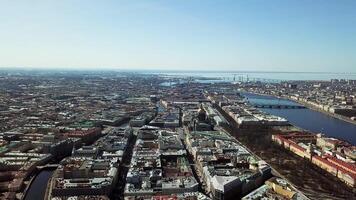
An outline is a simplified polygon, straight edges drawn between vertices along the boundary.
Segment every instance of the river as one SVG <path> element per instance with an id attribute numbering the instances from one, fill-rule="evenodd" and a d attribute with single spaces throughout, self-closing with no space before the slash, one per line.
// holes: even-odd
<path id="1" fill-rule="evenodd" d="M 28 190 L 24 199 L 25 200 L 42 200 L 44 199 L 46 190 L 47 184 L 54 171 L 54 169 L 44 169 L 38 174 L 32 182 Z"/>
<path id="2" fill-rule="evenodd" d="M 34 180 L 33 180 L 26 193 L 24 200 L 44 200 L 46 190 L 48 182 L 55 170 L 54 168 L 46 168 L 39 172 L 39 174 L 37 174 Z M 129 124 L 130 123 L 125 123 L 117 127 L 124 128 L 128 128 Z"/>
<path id="3" fill-rule="evenodd" d="M 356 125 L 346 122 L 316 111 L 309 109 L 271 109 L 260 109 L 267 113 L 286 118 L 290 123 L 301 128 L 311 131 L 315 133 L 322 133 L 326 135 L 344 140 L 349 142 L 354 145 L 356 145 Z M 252 104 L 257 103 L 263 103 L 267 104 L 300 105 L 292 101 L 271 96 L 258 95 L 249 93 L 242 93 Z"/>

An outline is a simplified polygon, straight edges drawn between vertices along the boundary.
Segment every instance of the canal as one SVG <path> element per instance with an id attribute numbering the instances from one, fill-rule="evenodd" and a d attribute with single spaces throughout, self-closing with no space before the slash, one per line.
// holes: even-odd
<path id="1" fill-rule="evenodd" d="M 47 188 L 47 184 L 55 169 L 45 169 L 41 171 L 40 172 L 35 178 L 32 182 L 28 189 L 25 197 L 24 200 L 44 200 L 45 196 L 46 188 Z"/>
<path id="2" fill-rule="evenodd" d="M 309 109 L 269 109 L 260 109 L 267 113 L 286 118 L 290 123 L 301 128 L 311 131 L 315 133 L 322 133 L 326 135 L 344 140 L 349 142 L 354 145 L 356 145 L 356 125 L 346 122 L 316 111 Z M 253 104 L 267 104 L 300 105 L 292 101 L 284 99 L 281 99 L 271 96 L 258 95 L 249 93 L 241 93 L 249 102 Z"/>

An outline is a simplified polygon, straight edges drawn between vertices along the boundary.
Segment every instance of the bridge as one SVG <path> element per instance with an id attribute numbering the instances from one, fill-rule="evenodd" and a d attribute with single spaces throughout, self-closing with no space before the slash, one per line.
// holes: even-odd
<path id="1" fill-rule="evenodd" d="M 37 166 L 38 171 L 39 170 L 48 169 L 54 169 L 58 168 L 59 164 L 46 164 L 48 165 L 41 166 Z"/>
<path id="2" fill-rule="evenodd" d="M 278 104 L 254 104 L 252 105 L 256 108 L 262 108 L 279 109 L 305 109 L 306 107 L 302 105 L 294 105 Z"/>

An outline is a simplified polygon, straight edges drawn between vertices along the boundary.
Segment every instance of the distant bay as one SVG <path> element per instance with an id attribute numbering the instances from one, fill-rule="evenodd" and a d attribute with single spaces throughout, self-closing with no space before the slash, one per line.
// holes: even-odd
<path id="1" fill-rule="evenodd" d="M 143 70 L 138 72 L 150 74 L 158 74 L 172 77 L 176 78 L 183 77 L 198 77 L 205 78 L 218 79 L 221 81 L 233 82 L 234 81 L 252 81 L 275 82 L 291 80 L 316 80 L 327 81 L 333 79 L 347 79 L 356 80 L 356 73 L 345 73 L 323 72 L 272 72 L 266 71 L 262 72 L 236 71 L 223 71 L 225 72 L 217 71 L 157 71 Z M 218 82 L 215 80 L 211 82 Z"/>

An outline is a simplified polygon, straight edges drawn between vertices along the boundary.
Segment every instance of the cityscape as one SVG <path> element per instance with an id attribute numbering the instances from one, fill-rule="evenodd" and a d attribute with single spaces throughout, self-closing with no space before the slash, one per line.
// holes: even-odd
<path id="1" fill-rule="evenodd" d="M 176 78 L 171 76 L 131 72 L 104 71 L 100 72 L 70 71 L 65 72 L 37 71 L 27 72 L 5 71 L 0 75 L 1 83 L 1 156 L 0 187 L 2 199 L 49 199 L 53 200 L 92 199 L 188 199 L 245 199 L 356 199 L 355 187 L 356 169 L 356 150 L 355 141 L 333 136 L 331 132 L 313 132 L 292 124 L 287 118 L 270 114 L 265 110 L 307 110 L 320 113 L 333 121 L 341 121 L 351 126 L 350 135 L 355 134 L 355 102 L 356 80 L 296 81 L 273 83 L 254 81 L 228 81 L 197 77 Z M 260 98 L 269 97 L 264 101 L 253 101 L 254 96 Z"/>
<path id="2" fill-rule="evenodd" d="M 107 0 L 103 1 L 87 0 L 0 0 L 0 200 L 356 200 L 356 0 Z"/>

